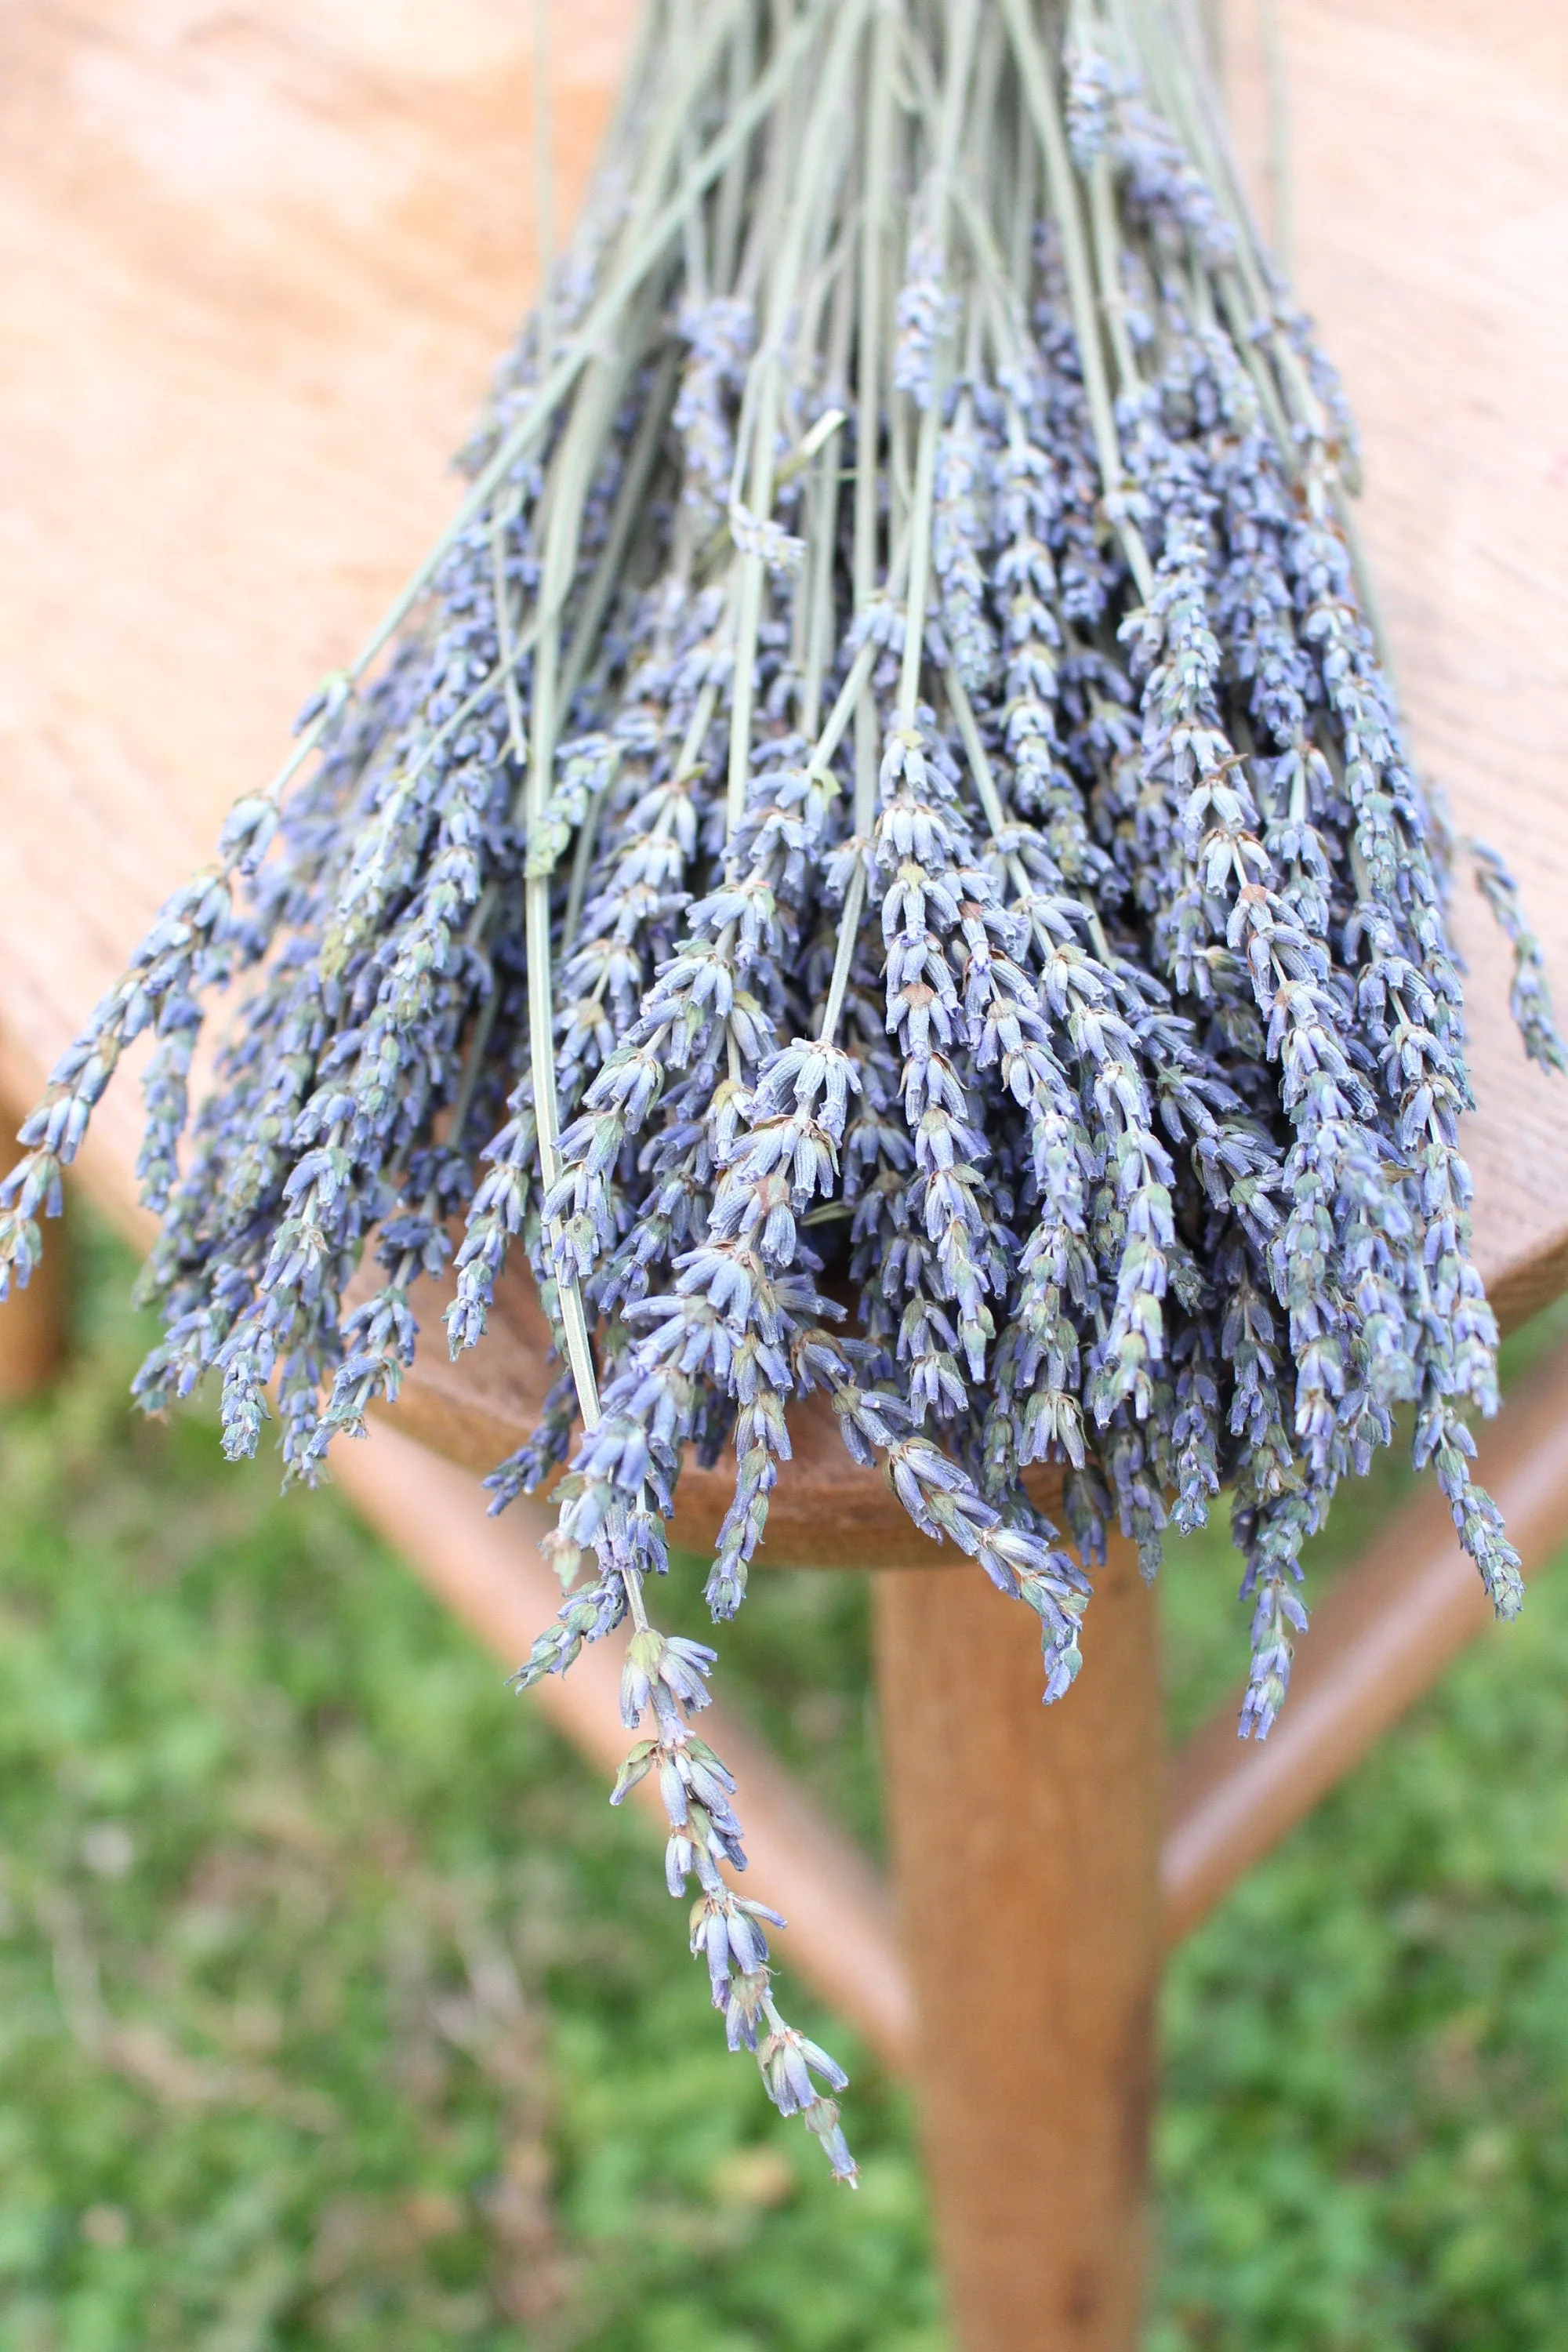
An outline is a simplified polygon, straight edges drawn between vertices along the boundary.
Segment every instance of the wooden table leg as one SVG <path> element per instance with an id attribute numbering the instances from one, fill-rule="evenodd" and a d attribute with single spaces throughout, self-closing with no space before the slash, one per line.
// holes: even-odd
<path id="1" fill-rule="evenodd" d="M 1084 1669 L 1066 1700 L 1044 1708 L 1037 1622 L 969 1568 L 885 1571 L 875 1577 L 879 1684 L 894 1860 L 917 2000 L 917 2061 L 925 2152 L 959 2352 L 1133 2352 L 1140 2336 L 1147 2263 L 1146 2150 L 1154 2069 L 1153 2015 L 1161 1954 L 1162 1738 L 1152 1602 L 1130 1547 L 1116 1546 L 1087 1616 Z"/>
<path id="2" fill-rule="evenodd" d="M 53 1376 L 63 1356 L 66 1338 L 67 1292 L 63 1221 L 55 1221 L 47 1227 L 45 1255 L 25 1289 L 13 1288 L 0 1307 L 0 1402 L 18 1402 L 38 1392 Z M 0 1100 L 0 1175 L 8 1171 L 21 1155 L 14 1135 L 22 1115 Z"/>

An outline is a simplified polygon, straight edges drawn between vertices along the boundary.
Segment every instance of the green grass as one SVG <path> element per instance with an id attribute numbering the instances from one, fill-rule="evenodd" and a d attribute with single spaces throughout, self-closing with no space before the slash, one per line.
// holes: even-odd
<path id="1" fill-rule="evenodd" d="M 133 2352 L 133 2347 L 507 2347 L 507 2352 L 942 2352 L 909 2104 L 854 2048 L 850 2119 L 867 2184 L 858 2199 L 833 2190 L 805 2135 L 776 2126 L 749 2067 L 728 2059 L 641 1824 L 608 1811 L 599 1786 L 331 1494 L 278 1499 L 271 1465 L 226 1470 L 204 1415 L 153 1429 L 123 1408 L 137 1338 L 121 1253 L 86 1234 L 77 1355 L 56 1395 L 0 1429 L 0 2352 Z M 1539 2350 L 1568 2336 L 1568 1580 L 1545 1579 L 1520 1627 L 1484 1644 L 1182 1951 L 1167 1987 L 1167 2087 L 1157 2134 L 1165 2252 L 1150 2347 Z M 727 1644 L 726 1687 L 805 1771 L 824 1739 L 853 1765 L 857 1832 L 875 1843 L 879 1807 L 858 1579 L 767 1578 Z M 1184 1724 L 1235 1679 L 1243 1629 L 1221 1545 L 1173 1560 L 1165 1589 L 1173 1716 Z M 1346 1521 L 1387 1505 L 1394 1475 Z"/>

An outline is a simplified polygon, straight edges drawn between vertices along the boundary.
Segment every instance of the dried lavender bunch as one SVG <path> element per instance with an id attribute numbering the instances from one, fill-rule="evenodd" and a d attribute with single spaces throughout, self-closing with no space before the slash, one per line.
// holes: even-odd
<path id="1" fill-rule="evenodd" d="M 834 2096 L 844 2077 L 775 2008 L 762 1906 L 731 1889 L 743 1853 L 732 1777 L 693 1729 L 714 1654 L 650 1621 L 682 1458 L 736 1465 L 706 1591 L 716 1621 L 742 1606 L 799 1396 L 825 1388 L 853 1460 L 882 1465 L 916 1525 L 955 1544 L 1040 1618 L 1047 1700 L 1071 1685 L 1092 1574 L 1114 1524 L 1157 1566 L 1164 1526 L 1193 1529 L 1226 1486 L 1253 1623 L 1243 1733 L 1267 1734 L 1288 1685 L 1304 1539 L 1407 1409 L 1500 1615 L 1519 1606 L 1518 1559 L 1470 1471 L 1466 1408 L 1496 1404 L 1496 1328 L 1468 1255 L 1462 996 L 1444 928 L 1447 841 L 1411 767 L 1364 601 L 1344 495 L 1354 444 L 1334 378 L 1247 226 L 1197 75 L 1153 9 L 1017 0 L 658 1 L 584 227 L 498 378 L 458 518 L 352 670 L 326 684 L 274 786 L 238 804 L 211 869 L 177 895 L 52 1081 L 8 1190 L 0 1264 L 25 1282 L 91 1109 L 127 1043 L 152 1030 L 142 1195 L 163 1220 L 144 1283 L 165 1324 L 137 1391 L 153 1409 L 219 1374 L 226 1446 L 245 1454 L 276 1414 L 288 1474 L 310 1479 L 414 1359 L 413 1278 L 451 1271 L 451 1351 L 477 1343 L 509 1251 L 520 1242 L 553 1329 L 559 1370 L 539 1430 L 492 1477 L 496 1506 L 555 1476 L 564 1607 L 517 1677 L 524 1687 L 629 1620 L 622 1712 L 636 1738 L 615 1794 L 656 1773 L 671 1825 L 667 1864 L 730 2036 L 852 2179 Z M 1515 1016 L 1536 1058 L 1563 1066 L 1536 948 L 1500 863 L 1480 851 L 1477 877 L 1516 947 Z M 186 1085 L 208 999 L 240 980 L 245 993 L 194 1118 Z M 1068 1546 L 1023 1482 L 1058 1465 Z"/>

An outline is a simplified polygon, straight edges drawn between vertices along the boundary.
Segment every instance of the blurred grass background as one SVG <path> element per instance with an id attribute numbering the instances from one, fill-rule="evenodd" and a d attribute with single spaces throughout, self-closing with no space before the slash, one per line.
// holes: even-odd
<path id="1" fill-rule="evenodd" d="M 131 1261 L 99 1228 L 78 1219 L 77 1347 L 59 1389 L 0 1426 L 0 2352 L 284 2352 L 284 2347 L 521 2352 L 943 2352 L 909 2100 L 850 2044 L 849 2121 L 865 2179 L 858 2199 L 832 2189 L 805 2134 L 775 2124 L 750 2066 L 729 2060 L 647 1838 L 331 1493 L 278 1498 L 273 1464 L 226 1468 L 205 1412 L 154 1428 L 125 1408 L 142 1330 L 125 1303 Z M 1185 1947 L 1169 1974 L 1157 2158 L 1164 2248 L 1149 2351 L 1537 2352 L 1568 2336 L 1568 1579 L 1546 1576 L 1519 1626 L 1485 1643 Z M 861 1579 L 768 1575 L 723 1643 L 723 1686 L 805 1776 L 826 1747 L 855 1791 L 853 1830 L 876 1845 L 879 1794 Z M 1163 1580 L 1172 1719 L 1182 1729 L 1235 1685 L 1246 1636 L 1220 1536 L 1173 1556 Z M 1352 1498 L 1313 1565 L 1320 1583 L 1401 1490 L 1394 1467 Z"/>

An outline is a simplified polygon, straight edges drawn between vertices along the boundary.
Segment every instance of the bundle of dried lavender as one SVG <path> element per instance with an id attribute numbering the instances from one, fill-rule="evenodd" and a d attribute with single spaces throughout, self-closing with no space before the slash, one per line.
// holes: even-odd
<path id="1" fill-rule="evenodd" d="M 501 373 L 459 516 L 355 665 L 319 695 L 284 773 L 234 812 L 216 866 L 174 898 L 28 1122 L 0 1251 L 25 1281 L 67 1163 L 125 1045 L 153 1030 L 142 1196 L 163 1221 L 145 1280 L 166 1328 L 137 1385 L 153 1409 L 220 1372 L 226 1446 L 245 1454 L 275 1409 L 289 1473 L 308 1477 L 412 1360 L 411 1278 L 457 1262 L 451 1349 L 478 1341 L 508 1248 L 520 1236 L 556 1333 L 561 1370 L 538 1433 L 492 1479 L 499 1505 L 566 1465 L 556 1545 L 568 1599 L 518 1679 L 527 1685 L 630 1617 L 623 1713 L 637 1739 L 614 1793 L 657 1772 L 670 1819 L 668 1865 L 730 2033 L 849 2178 L 833 2065 L 774 2007 L 761 1907 L 732 1894 L 719 1865 L 742 1859 L 731 1775 L 691 1729 L 714 1654 L 648 1620 L 681 1456 L 734 1454 L 737 1482 L 707 1587 L 715 1619 L 740 1607 L 798 1395 L 826 1388 L 849 1452 L 1041 1619 L 1048 1700 L 1071 1684 L 1092 1571 L 1116 1521 L 1154 1569 L 1166 1520 L 1192 1529 L 1227 1485 L 1253 1633 L 1243 1732 L 1266 1733 L 1287 1688 L 1303 1540 L 1406 1405 L 1500 1614 L 1519 1606 L 1518 1562 L 1470 1469 L 1465 1407 L 1495 1405 L 1495 1326 L 1468 1255 L 1461 995 L 1441 918 L 1446 866 L 1366 618 L 1343 499 L 1354 443 L 1333 378 L 1247 227 L 1199 81 L 1152 0 L 653 0 L 647 45 L 583 233 Z M 1563 1060 L 1512 885 L 1489 857 L 1479 876 L 1517 947 L 1516 1013 L 1539 1059 Z M 186 1081 L 205 998 L 244 974 L 248 991 L 188 1134 Z M 1076 1559 L 1022 1489 L 1022 1468 L 1060 1462 Z M 344 1291 L 368 1245 L 384 1279 L 351 1310 Z"/>

